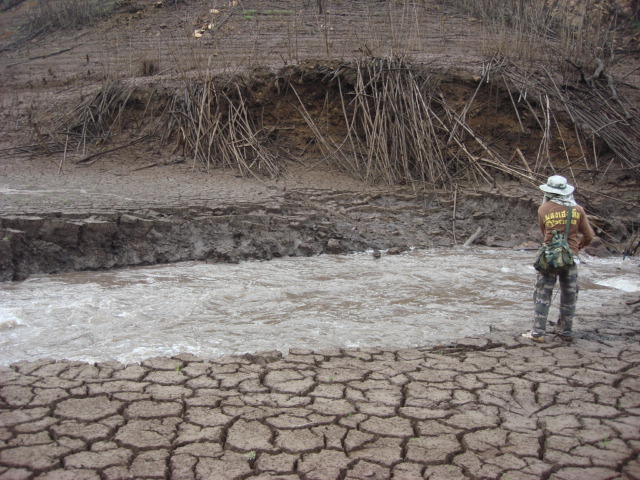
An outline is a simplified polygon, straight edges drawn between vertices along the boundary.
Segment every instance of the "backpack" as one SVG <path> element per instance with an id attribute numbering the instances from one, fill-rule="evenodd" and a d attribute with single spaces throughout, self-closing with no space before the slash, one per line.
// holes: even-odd
<path id="1" fill-rule="evenodd" d="M 572 207 L 570 207 L 568 212 L 565 232 L 564 236 L 554 229 L 551 241 L 542 245 L 538 250 L 536 258 L 533 265 L 536 270 L 542 273 L 549 274 L 557 274 L 562 272 L 575 263 L 573 254 L 567 242 L 572 214 Z"/>

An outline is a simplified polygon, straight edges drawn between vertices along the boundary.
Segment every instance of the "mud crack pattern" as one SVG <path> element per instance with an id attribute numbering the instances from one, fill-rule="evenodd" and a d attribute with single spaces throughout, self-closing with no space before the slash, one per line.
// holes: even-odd
<path id="1" fill-rule="evenodd" d="M 206 360 L 189 355 L 150 359 L 139 364 L 95 363 L 44 360 L 17 363 L 1 369 L 0 479 L 284 479 L 486 479 L 631 479 L 640 478 L 640 345 L 636 342 L 593 342 L 582 339 L 572 346 L 551 342 L 539 347 L 500 333 L 483 338 L 465 339 L 443 348 L 395 350 L 375 349 L 321 351 L 292 350 L 286 356 L 277 352 Z"/>

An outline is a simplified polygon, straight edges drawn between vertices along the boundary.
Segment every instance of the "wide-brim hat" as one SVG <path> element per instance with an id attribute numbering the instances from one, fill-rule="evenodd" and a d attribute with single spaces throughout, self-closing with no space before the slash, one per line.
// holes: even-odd
<path id="1" fill-rule="evenodd" d="M 574 191 L 574 187 L 568 184 L 566 178 L 562 176 L 558 175 L 553 176 L 549 177 L 546 184 L 540 185 L 541 190 L 547 193 L 551 193 L 561 195 L 566 195 L 570 194 Z"/>

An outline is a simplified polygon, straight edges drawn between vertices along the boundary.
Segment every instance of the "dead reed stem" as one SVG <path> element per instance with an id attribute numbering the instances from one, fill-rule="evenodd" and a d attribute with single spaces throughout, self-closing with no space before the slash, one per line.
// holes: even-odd
<path id="1" fill-rule="evenodd" d="M 304 107 L 302 99 L 296 94 L 300 104 L 299 108 L 317 143 L 328 158 L 335 160 L 340 169 L 368 181 L 389 184 L 431 185 L 440 188 L 451 188 L 459 181 L 495 183 L 497 173 L 533 182 L 532 172 L 525 161 L 526 170 L 512 166 L 476 132 L 469 125 L 466 118 L 482 85 L 482 81 L 472 97 L 459 113 L 449 104 L 440 92 L 440 78 L 397 58 L 359 60 L 351 64 L 346 64 L 335 71 L 331 78 L 337 82 L 346 131 L 344 140 L 334 141 Z M 474 148 L 483 151 L 483 156 L 473 153 Z M 491 68 L 487 67 L 484 78 L 488 78 Z"/>
<path id="2" fill-rule="evenodd" d="M 574 123 L 585 163 L 585 168 L 589 170 L 599 170 L 597 153 L 588 156 L 583 147 L 589 137 L 601 139 L 616 155 L 622 163 L 633 169 L 637 169 L 640 162 L 640 127 L 628 117 L 630 112 L 638 109 L 621 95 L 611 96 L 611 77 L 598 75 L 601 79 L 592 79 L 590 85 L 573 85 L 569 88 L 561 88 L 552 74 L 546 70 L 534 80 L 522 69 L 511 61 L 501 67 L 499 72 L 510 89 L 518 90 L 521 96 L 526 95 L 545 99 L 539 103 L 545 115 L 544 127 L 545 137 L 550 135 L 550 118 L 552 106 L 567 113 Z M 537 171 L 550 166 L 546 164 L 540 164 Z"/>
<path id="3" fill-rule="evenodd" d="M 171 121 L 168 122 L 169 128 L 176 131 L 185 154 L 193 156 L 194 167 L 202 164 L 207 171 L 215 166 L 237 170 L 243 175 L 254 175 L 258 173 L 274 177 L 280 173 L 281 168 L 259 119 L 252 116 L 240 85 L 234 81 L 220 87 L 208 73 L 205 78 L 188 84 L 182 96 L 177 96 L 173 99 L 170 111 Z"/>

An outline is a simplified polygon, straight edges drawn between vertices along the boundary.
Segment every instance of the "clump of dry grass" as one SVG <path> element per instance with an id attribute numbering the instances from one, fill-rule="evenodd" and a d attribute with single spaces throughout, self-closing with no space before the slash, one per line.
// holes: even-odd
<path id="1" fill-rule="evenodd" d="M 29 117 L 36 136 L 37 143 L 27 148 L 40 149 L 49 154 L 70 150 L 74 150 L 85 155 L 91 147 L 104 145 L 109 141 L 117 126 L 121 121 L 126 111 L 129 98 L 133 92 L 133 88 L 125 86 L 122 82 L 114 81 L 107 81 L 99 91 L 92 96 L 82 101 L 69 111 L 61 114 L 55 115 L 46 131 L 42 130 L 37 121 Z"/>
<path id="2" fill-rule="evenodd" d="M 254 175 L 258 173 L 272 177 L 279 175 L 281 167 L 278 162 L 260 118 L 252 113 L 239 83 L 232 81 L 222 86 L 218 85 L 209 74 L 196 82 L 188 80 L 182 96 L 176 95 L 173 100 L 169 111 L 168 132 L 177 132 L 177 146 L 181 146 L 183 155 L 193 158 L 194 165 L 202 165 L 208 170 L 213 167 L 231 168 L 245 175 Z"/>
<path id="3" fill-rule="evenodd" d="M 334 73 L 336 80 L 354 79 L 353 84 L 343 85 L 351 91 L 343 92 L 342 97 L 347 133 L 346 140 L 332 146 L 342 154 L 333 153 L 344 169 L 369 181 L 382 181 L 388 184 L 422 182 L 438 185 L 448 181 L 451 173 L 441 139 L 447 134 L 440 119 L 442 111 L 436 113 L 439 77 L 414 68 L 403 59 L 389 58 L 358 61 L 352 65 L 345 65 Z"/>
<path id="4" fill-rule="evenodd" d="M 564 170 L 572 176 L 576 170 L 590 172 L 594 177 L 605 174 L 616 160 L 634 176 L 640 175 L 640 155 L 637 151 L 640 130 L 633 125 L 629 116 L 633 108 L 621 95 L 611 96 L 612 82 L 600 79 L 590 87 L 564 89 L 549 72 L 532 76 L 515 64 L 504 59 L 487 63 L 475 91 L 464 105 L 455 105 L 447 99 L 440 87 L 441 74 L 413 65 L 401 58 L 385 58 L 345 63 L 325 77 L 337 83 L 340 92 L 346 130 L 344 138 L 336 138 L 327 131 L 320 119 L 313 118 L 299 96 L 299 108 L 325 157 L 332 160 L 344 171 L 368 181 L 426 187 L 450 188 L 459 182 L 472 183 L 494 183 L 498 177 L 516 178 L 534 185 L 549 174 Z M 508 145 L 509 152 L 495 138 L 473 127 L 471 112 L 481 111 L 492 91 L 513 106 L 513 122 L 525 131 L 522 116 L 533 119 L 533 133 L 529 133 L 529 143 L 538 142 L 537 148 L 524 155 L 518 145 Z M 595 148 L 596 143 L 604 143 L 616 156 L 602 165 Z M 575 132 L 567 132 L 566 121 L 558 117 L 558 111 L 571 120 Z M 579 153 L 572 157 L 570 151 Z"/>
<path id="5" fill-rule="evenodd" d="M 264 175 L 273 177 L 280 174 L 282 167 L 278 162 L 276 151 L 260 119 L 254 112 L 238 82 L 219 84 L 210 76 L 195 80 L 185 79 L 185 89 L 159 97 L 152 92 L 142 92 L 132 84 L 110 79 L 92 96 L 82 101 L 68 112 L 56 116 L 47 130 L 42 130 L 36 121 L 31 122 L 37 141 L 23 150 L 50 154 L 64 153 L 61 167 L 69 152 L 81 156 L 75 163 L 86 163 L 95 161 L 103 154 L 126 148 L 152 137 L 162 145 L 174 140 L 177 149 L 181 147 L 183 157 L 192 158 L 194 167 L 204 167 L 207 171 L 215 167 L 230 168 L 244 175 Z"/>
<path id="6" fill-rule="evenodd" d="M 141 62 L 139 72 L 141 76 L 152 76 L 156 74 L 160 71 L 160 61 L 156 59 L 146 59 Z"/>
<path id="7" fill-rule="evenodd" d="M 491 57 L 498 55 L 515 61 L 538 62 L 559 65 L 568 60 L 581 65 L 590 65 L 598 58 L 609 58 L 613 51 L 613 28 L 618 19 L 613 16 L 607 24 L 602 16 L 595 13 L 595 1 L 589 0 L 574 2 L 561 0 L 453 0 L 458 7 L 482 21 L 486 35 L 483 46 L 486 54 Z"/>
<path id="8" fill-rule="evenodd" d="M 556 76 L 546 69 L 536 75 L 531 74 L 513 62 L 502 62 L 496 73 L 511 90 L 515 91 L 517 95 L 529 109 L 533 108 L 527 97 L 531 99 L 542 114 L 543 141 L 547 142 L 552 135 L 558 137 L 565 143 L 560 130 L 551 131 L 554 125 L 560 125 L 555 113 L 562 111 L 568 115 L 576 131 L 575 137 L 582 155 L 577 158 L 567 160 L 567 168 L 571 173 L 576 164 L 583 164 L 585 170 L 592 173 L 594 177 L 604 175 L 611 167 L 615 160 L 610 160 L 606 166 L 602 164 L 595 150 L 597 142 L 601 142 L 614 153 L 622 168 L 635 177 L 640 176 L 640 152 L 637 147 L 640 142 L 640 128 L 634 120 L 637 115 L 637 107 L 617 89 L 613 77 L 605 72 L 602 62 L 597 61 L 600 65 L 592 75 L 582 74 L 583 82 L 570 88 L 558 83 Z M 541 150 L 536 161 L 536 165 L 551 157 Z M 549 164 L 547 169 L 554 169 L 553 165 Z"/>
<path id="9" fill-rule="evenodd" d="M 468 106 L 459 113 L 446 101 L 440 89 L 441 74 L 417 67 L 400 58 L 385 58 L 345 64 L 329 75 L 339 85 L 347 130 L 345 138 L 336 140 L 326 133 L 304 108 L 301 101 L 304 117 L 327 158 L 333 158 L 342 170 L 368 181 L 390 184 L 405 184 L 420 188 L 427 187 L 450 188 L 458 181 L 493 182 L 496 172 L 531 180 L 523 167 L 510 165 L 495 151 L 466 123 L 465 114 Z"/>
<path id="10" fill-rule="evenodd" d="M 74 163 L 88 163 L 97 160 L 101 155 L 126 148 L 158 134 L 165 118 L 162 99 L 156 97 L 155 93 L 141 92 L 132 85 L 121 81 L 108 79 L 96 93 L 83 100 L 68 111 L 54 115 L 46 129 L 40 126 L 36 120 L 31 120 L 36 142 L 29 146 L 21 147 L 26 152 L 53 154 L 63 153 L 60 169 L 69 153 L 79 158 Z M 122 134 L 131 131 L 130 135 Z"/>

